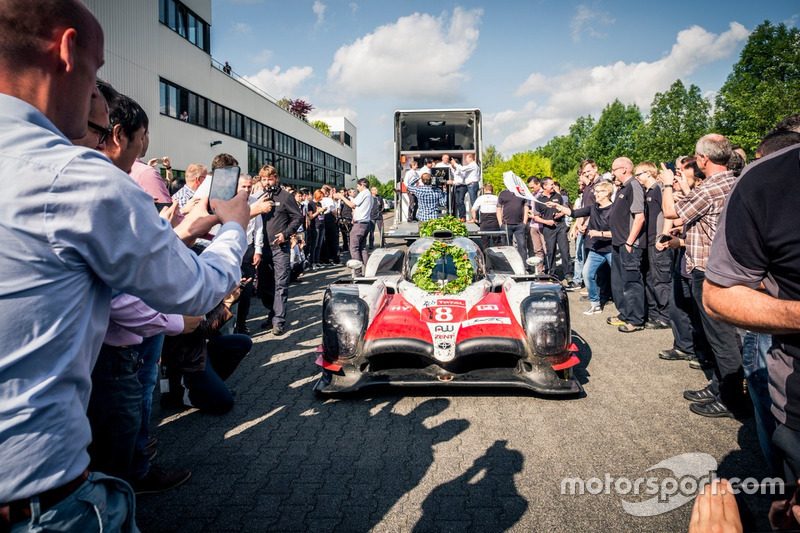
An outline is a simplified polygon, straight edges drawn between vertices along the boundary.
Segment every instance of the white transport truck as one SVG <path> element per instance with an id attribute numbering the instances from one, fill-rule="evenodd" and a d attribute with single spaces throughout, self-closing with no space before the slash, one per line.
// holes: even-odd
<path id="1" fill-rule="evenodd" d="M 395 218 L 392 228 L 387 232 L 387 236 L 405 237 L 418 235 L 418 225 L 414 222 L 409 222 L 409 198 L 403 181 L 412 161 L 417 161 L 421 170 L 427 157 L 435 163 L 440 163 L 443 155 L 447 154 L 459 163 L 463 164 L 465 155 L 471 153 L 475 154 L 477 163 L 481 167 L 482 147 L 482 119 L 481 110 L 474 109 L 463 109 L 397 110 L 394 115 Z M 454 213 L 454 200 L 451 188 L 444 185 L 446 178 L 446 171 L 434 172 L 434 184 L 448 190 L 447 206 L 443 208 L 444 214 Z"/>

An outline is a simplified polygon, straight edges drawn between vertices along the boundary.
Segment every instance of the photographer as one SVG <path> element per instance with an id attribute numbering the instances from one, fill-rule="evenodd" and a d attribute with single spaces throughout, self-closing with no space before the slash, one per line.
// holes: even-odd
<path id="1" fill-rule="evenodd" d="M 262 215 L 265 231 L 265 243 L 262 257 L 253 258 L 260 260 L 258 266 L 258 294 L 268 312 L 268 319 L 260 325 L 262 329 L 271 329 L 274 336 L 281 336 L 284 330 L 290 272 L 290 238 L 301 224 L 302 216 L 293 195 L 281 188 L 277 170 L 272 165 L 264 165 L 259 172 L 265 187 L 265 202 L 272 201 L 273 209 Z"/>
<path id="2" fill-rule="evenodd" d="M 422 185 L 413 184 L 407 188 L 416 196 L 418 204 L 417 213 L 417 220 L 421 222 L 437 218 L 439 218 L 440 208 L 446 206 L 447 194 L 442 185 L 433 186 L 430 171 L 423 168 L 419 181 Z M 453 182 L 449 180 L 444 184 L 449 185 Z"/>

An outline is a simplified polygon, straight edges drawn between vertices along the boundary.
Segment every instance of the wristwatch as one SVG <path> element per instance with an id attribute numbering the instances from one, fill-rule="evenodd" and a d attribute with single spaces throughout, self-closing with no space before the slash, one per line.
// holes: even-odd
<path id="1" fill-rule="evenodd" d="M 673 188 L 673 185 L 671 184 L 665 184 L 664 183 L 663 188 Z"/>

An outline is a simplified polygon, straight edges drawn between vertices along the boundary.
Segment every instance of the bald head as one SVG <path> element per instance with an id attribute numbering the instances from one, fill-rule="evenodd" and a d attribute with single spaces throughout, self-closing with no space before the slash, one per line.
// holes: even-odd
<path id="1" fill-rule="evenodd" d="M 612 164 L 612 171 L 614 176 L 622 183 L 624 183 L 633 176 L 632 172 L 634 167 L 632 160 L 626 157 L 618 157 Z"/>
<path id="2" fill-rule="evenodd" d="M 36 107 L 68 138 L 81 138 L 86 132 L 91 97 L 97 90 L 94 85 L 97 71 L 103 63 L 103 32 L 97 20 L 83 4 L 76 0 L 0 0 L 0 93 L 14 96 Z"/>

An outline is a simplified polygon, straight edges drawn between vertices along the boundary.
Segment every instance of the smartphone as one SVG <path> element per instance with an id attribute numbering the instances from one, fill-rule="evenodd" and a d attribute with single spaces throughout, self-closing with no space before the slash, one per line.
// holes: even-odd
<path id="1" fill-rule="evenodd" d="M 665 244 L 672 240 L 673 236 L 666 234 L 659 236 L 658 241 L 659 243 L 664 244 Z"/>
<path id="2" fill-rule="evenodd" d="M 663 164 L 665 165 L 665 167 L 670 170 L 674 173 L 676 172 L 676 167 L 674 163 L 675 162 L 667 162 Z"/>
<path id="3" fill-rule="evenodd" d="M 232 166 L 228 167 L 222 167 L 214 169 L 212 173 L 209 193 L 209 213 L 214 214 L 210 206 L 211 199 L 221 199 L 226 201 L 232 199 L 236 194 L 238 187 L 238 183 L 240 172 L 240 166 Z"/>
<path id="4" fill-rule="evenodd" d="M 166 207 L 170 207 L 172 204 L 171 202 L 167 203 L 157 202 L 155 202 L 155 206 L 158 213 L 160 214 L 162 209 Z"/>

